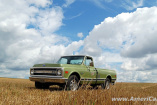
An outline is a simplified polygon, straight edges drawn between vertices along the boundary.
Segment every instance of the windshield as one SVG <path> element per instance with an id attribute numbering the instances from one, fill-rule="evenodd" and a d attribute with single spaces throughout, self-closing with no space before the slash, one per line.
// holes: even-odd
<path id="1" fill-rule="evenodd" d="M 64 56 L 62 57 L 61 57 L 57 63 L 60 64 L 82 64 L 84 57 L 85 56 Z"/>

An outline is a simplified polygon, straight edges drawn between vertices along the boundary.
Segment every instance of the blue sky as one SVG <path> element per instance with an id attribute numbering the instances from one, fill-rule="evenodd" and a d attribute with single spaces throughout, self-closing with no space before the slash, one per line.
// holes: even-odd
<path id="1" fill-rule="evenodd" d="M 57 33 L 63 35 L 63 34 L 69 37 L 73 40 L 79 40 L 78 36 L 77 38 L 77 33 L 80 32 L 82 32 L 84 36 L 88 35 L 91 30 L 92 30 L 94 25 L 98 24 L 103 21 L 106 17 L 113 17 L 117 15 L 117 14 L 122 12 L 126 12 L 127 11 L 123 8 L 121 6 L 117 12 L 117 7 L 112 6 L 112 3 L 103 2 L 103 4 L 104 8 L 103 8 L 98 5 L 96 5 L 94 1 L 90 0 L 88 1 L 78 0 L 68 7 L 67 8 L 63 8 L 64 13 L 64 17 L 63 22 L 64 24 Z M 61 6 L 63 5 L 63 1 L 60 1 L 62 2 L 58 4 Z M 59 3 L 58 2 L 58 1 L 54 1 L 54 5 Z M 105 7 L 107 9 L 104 9 Z M 113 5 L 115 5 L 114 3 Z"/>
<path id="2" fill-rule="evenodd" d="M 110 17 L 114 17 L 119 14 L 123 12 L 131 12 L 135 11 L 137 7 L 144 7 L 145 5 L 148 7 L 155 5 L 150 3 L 151 1 L 135 0 L 131 1 L 126 0 L 118 0 L 120 1 L 112 0 L 76 0 L 76 1 L 66 8 L 63 8 L 64 13 L 64 17 L 63 22 L 64 24 L 57 33 L 58 34 L 65 35 L 69 37 L 73 40 L 79 40 L 77 36 L 78 31 L 79 32 L 82 32 L 84 36 L 88 35 L 89 33 L 93 28 L 93 26 L 98 24 L 102 22 L 105 18 Z M 63 0 L 59 0 L 52 2 L 55 4 L 53 5 L 61 6 L 64 4 Z M 135 7 L 134 8 L 133 4 L 136 4 L 137 6 Z M 138 6 L 138 3 L 140 4 L 142 1 L 142 4 Z"/>
<path id="3" fill-rule="evenodd" d="M 118 78 L 117 82 L 157 82 L 154 78 L 157 76 L 157 46 L 157 18 L 157 1 L 155 0 L 92 0 L 22 0 L 0 0 L 0 37 L 0 77 L 27 78 L 29 77 L 29 68 L 33 66 L 33 64 L 40 63 L 49 63 L 57 61 L 61 55 L 81 54 L 93 56 L 95 60 L 95 65 L 102 68 L 113 69 L 117 71 Z"/>

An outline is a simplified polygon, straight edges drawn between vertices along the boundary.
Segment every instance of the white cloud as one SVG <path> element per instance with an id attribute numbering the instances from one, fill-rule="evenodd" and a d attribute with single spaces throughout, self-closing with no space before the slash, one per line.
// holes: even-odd
<path id="1" fill-rule="evenodd" d="M 155 46 L 157 43 L 156 33 L 157 29 L 154 27 L 157 27 L 155 23 L 157 22 L 157 21 L 155 18 L 157 14 L 156 12 L 157 10 L 156 6 L 151 8 L 146 8 L 136 9 L 138 10 L 132 13 L 124 13 L 120 14 L 113 18 L 110 17 L 105 19 L 101 24 L 97 25 L 95 25 L 94 29 L 88 34 L 90 35 L 86 37 L 85 42 L 85 47 L 87 46 L 88 48 L 92 49 L 94 49 L 90 51 L 94 51 L 99 48 L 99 52 L 102 51 L 100 48 L 112 50 L 117 50 L 121 51 L 121 55 L 125 57 L 143 57 L 147 55 L 148 54 L 153 54 L 157 52 L 157 50 Z M 88 50 L 85 48 L 84 48 L 84 50 Z M 155 12 L 150 12 L 153 11 Z M 96 52 L 95 55 L 97 54 Z"/>
<path id="2" fill-rule="evenodd" d="M 38 16 L 37 17 L 36 21 L 35 23 L 40 30 L 44 35 L 47 35 L 48 33 L 52 33 L 59 29 L 60 26 L 62 26 L 63 13 L 61 8 L 59 7 L 55 7 L 53 8 L 47 8 L 43 10 L 40 11 Z"/>
<path id="3" fill-rule="evenodd" d="M 157 81 L 153 78 L 156 76 L 152 74 L 152 71 L 119 71 L 117 72 L 118 74 L 117 75 L 119 83 L 120 82 L 143 82 L 152 83 L 156 83 Z"/>
<path id="4" fill-rule="evenodd" d="M 89 0 L 94 3 L 94 5 L 98 6 L 100 8 L 105 9 L 109 9 L 109 10 L 111 9 L 104 5 L 104 2 L 110 2 L 112 0 L 103 0 L 105 1 L 99 0 Z"/>
<path id="5" fill-rule="evenodd" d="M 62 8 L 57 6 L 53 6 L 52 8 L 47 8 L 51 4 L 51 0 L 35 1 L 15 0 L 11 1 L 7 0 L 0 0 L 1 3 L 0 8 L 1 15 L 0 16 L 0 50 L 1 48 L 0 57 L 0 68 L 2 75 L 0 75 L 0 76 L 13 77 L 25 77 L 25 78 L 29 76 L 29 71 L 28 73 L 29 68 L 33 66 L 33 64 L 37 63 L 56 62 L 61 55 L 69 55 L 73 53 L 73 51 L 77 51 L 78 48 L 83 45 L 83 41 L 74 42 L 70 43 L 67 37 L 55 35 L 54 32 L 59 29 L 62 25 L 62 19 L 64 18 Z M 35 28 L 30 28 L 33 26 Z"/>
<path id="6" fill-rule="evenodd" d="M 82 12 L 78 14 L 67 19 L 73 19 L 78 17 L 82 15 L 84 13 Z"/>
<path id="7" fill-rule="evenodd" d="M 157 7 L 152 7 L 150 8 L 138 8 L 135 12 L 129 13 L 122 13 L 118 15 L 115 17 L 109 17 L 104 20 L 104 21 L 97 25 L 95 25 L 93 29 L 85 39 L 84 42 L 84 46 L 81 52 L 79 53 L 83 53 L 89 55 L 94 56 L 97 61 L 99 66 L 102 65 L 106 65 L 111 68 L 115 68 L 119 70 L 121 69 L 127 72 L 133 73 L 131 74 L 136 76 L 130 76 L 129 82 L 130 81 L 146 81 L 153 80 L 154 79 L 150 77 L 154 75 L 148 71 L 151 71 L 156 70 L 157 64 L 156 66 L 157 42 L 157 37 L 156 35 L 157 31 L 156 27 L 157 19 L 156 21 L 157 11 Z M 117 64 L 113 63 L 118 59 Z M 149 75 L 144 74 L 145 70 Z M 126 76 L 125 75 L 120 78 L 126 78 Z M 147 77 L 142 79 L 142 75 Z M 136 73 L 141 73 L 141 75 L 140 74 L 137 75 Z M 112 61 L 109 64 L 108 61 Z M 115 67 L 113 67 L 113 64 L 115 64 Z M 104 52 L 108 52 L 109 53 L 104 53 Z M 116 55 L 115 57 L 113 56 Z"/>
<path id="8" fill-rule="evenodd" d="M 44 7 L 45 7 L 52 4 L 52 0 L 26 0 L 29 4 L 33 4 L 38 7 L 41 7 L 39 6 Z"/>
<path id="9" fill-rule="evenodd" d="M 116 63 L 114 64 L 123 62 L 123 59 L 118 53 L 104 52 L 100 55 L 101 56 L 95 57 L 94 56 L 95 66 L 98 67 L 109 69 L 118 68 L 116 66 L 118 65 L 114 65 L 113 67 L 113 64 L 111 68 L 110 64 Z"/>
<path id="10" fill-rule="evenodd" d="M 17 71 L 13 71 L 5 69 L 1 71 L 0 72 L 0 77 L 4 77 L 5 75 L 5 77 L 14 78 L 29 78 L 27 77 L 31 74 L 29 74 L 29 70 Z"/>
<path id="11" fill-rule="evenodd" d="M 144 2 L 143 4 L 144 0 L 138 0 L 132 1 L 128 0 L 124 0 L 122 4 L 122 8 L 123 7 L 127 10 L 132 10 L 137 8 L 143 6 Z"/>
<path id="12" fill-rule="evenodd" d="M 80 38 L 82 38 L 84 36 L 82 32 L 81 32 L 76 35 Z"/>
<path id="13" fill-rule="evenodd" d="M 141 58 L 132 58 L 126 59 L 122 65 L 121 66 L 122 69 L 127 70 L 137 70 L 142 71 L 155 70 L 157 66 L 156 62 L 157 62 L 156 58 L 157 60 L 157 54 L 150 54 L 145 57 Z"/>
<path id="14" fill-rule="evenodd" d="M 66 1 L 64 5 L 63 3 L 63 7 L 67 7 L 71 5 L 71 4 L 75 2 L 75 0 L 64 0 Z"/>
<path id="15" fill-rule="evenodd" d="M 88 0 L 92 2 L 93 2 L 94 5 L 99 6 L 97 7 L 110 11 L 118 13 L 117 12 L 117 11 L 110 8 L 108 5 L 110 2 L 110 6 L 111 5 L 115 7 L 125 8 L 125 9 L 129 11 L 129 10 L 133 10 L 138 8 L 144 6 L 144 0 L 120 0 L 117 2 L 116 2 L 113 0 Z"/>
<path id="16" fill-rule="evenodd" d="M 139 57 L 143 57 L 147 55 L 148 54 L 152 54 L 157 53 L 157 49 L 156 46 L 157 42 L 157 38 L 156 34 L 157 30 L 155 27 L 157 27 L 157 25 L 155 24 L 157 21 L 155 18 L 157 14 L 157 10 L 156 7 L 154 7 L 150 8 L 137 9 L 137 11 L 133 14 L 132 15 L 133 17 L 137 16 L 136 17 L 135 19 L 129 19 L 131 22 L 129 26 L 127 26 L 129 30 L 130 28 L 130 33 L 133 38 L 131 39 L 132 41 L 133 42 L 129 44 L 131 45 L 126 46 L 124 50 L 121 52 L 122 56 L 128 57 L 132 57 L 136 58 Z M 150 12 L 153 11 L 155 12 Z"/>

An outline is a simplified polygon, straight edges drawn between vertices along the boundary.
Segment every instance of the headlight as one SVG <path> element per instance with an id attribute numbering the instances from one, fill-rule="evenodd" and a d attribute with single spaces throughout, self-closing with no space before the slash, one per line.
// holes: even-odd
<path id="1" fill-rule="evenodd" d="M 30 71 L 31 76 L 32 75 L 34 74 L 34 70 L 32 68 Z"/>
<path id="2" fill-rule="evenodd" d="M 57 72 L 58 75 L 61 75 L 62 73 L 61 69 L 60 71 L 59 69 Z"/>

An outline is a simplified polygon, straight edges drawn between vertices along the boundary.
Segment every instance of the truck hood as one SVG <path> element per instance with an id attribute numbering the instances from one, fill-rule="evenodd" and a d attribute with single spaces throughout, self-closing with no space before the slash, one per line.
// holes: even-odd
<path id="1" fill-rule="evenodd" d="M 79 66 L 80 68 L 80 65 L 68 64 L 52 64 L 48 63 L 45 63 L 41 64 L 36 64 L 32 67 L 75 67 Z"/>
<path id="2" fill-rule="evenodd" d="M 46 63 L 42 64 L 36 64 L 32 67 L 62 67 L 62 64 L 53 64 Z"/>

